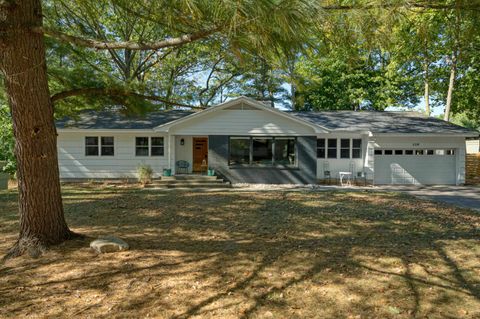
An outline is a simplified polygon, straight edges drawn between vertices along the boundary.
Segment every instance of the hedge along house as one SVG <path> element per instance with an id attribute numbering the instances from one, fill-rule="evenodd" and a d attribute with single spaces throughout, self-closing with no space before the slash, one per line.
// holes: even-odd
<path id="1" fill-rule="evenodd" d="M 417 113 L 405 112 L 285 112 L 248 98 L 241 97 L 199 112 L 173 110 L 150 113 L 143 118 L 125 117 L 115 110 L 98 112 L 85 112 L 77 119 L 64 119 L 57 121 L 59 162 L 61 179 L 135 178 L 138 164 L 150 165 L 158 178 L 164 169 L 171 169 L 173 174 L 186 173 L 201 173 L 207 166 L 224 178 L 234 183 L 285 183 L 310 184 L 326 177 L 338 178 L 339 172 L 351 172 L 353 176 L 363 175 L 373 184 L 463 184 L 465 179 L 465 138 L 479 136 L 476 132 L 433 118 L 424 117 Z M 189 163 L 187 170 L 177 168 L 179 160 Z"/>

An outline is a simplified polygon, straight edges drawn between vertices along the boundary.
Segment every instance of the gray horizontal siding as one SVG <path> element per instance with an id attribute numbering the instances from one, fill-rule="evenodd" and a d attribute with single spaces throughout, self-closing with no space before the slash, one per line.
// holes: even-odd
<path id="1" fill-rule="evenodd" d="M 217 174 L 234 183 L 254 183 L 277 184 L 311 184 L 316 183 L 317 170 L 316 149 L 316 136 L 302 136 L 297 138 L 297 146 L 298 168 L 290 169 L 246 167 L 228 167 L 228 150 L 229 136 L 214 136 L 209 136 L 209 166 L 216 170 Z"/>

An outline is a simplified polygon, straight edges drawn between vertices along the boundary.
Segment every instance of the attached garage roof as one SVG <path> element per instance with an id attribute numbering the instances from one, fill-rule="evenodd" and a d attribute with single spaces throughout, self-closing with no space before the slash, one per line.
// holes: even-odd
<path id="1" fill-rule="evenodd" d="M 442 120 L 437 118 L 429 117 L 417 112 L 389 112 L 367 111 L 324 111 L 322 112 L 290 112 L 294 115 L 318 125 L 322 125 L 333 131 L 369 131 L 373 133 L 379 133 L 402 134 L 407 133 L 416 134 L 470 134 L 475 133 L 468 129 Z"/>

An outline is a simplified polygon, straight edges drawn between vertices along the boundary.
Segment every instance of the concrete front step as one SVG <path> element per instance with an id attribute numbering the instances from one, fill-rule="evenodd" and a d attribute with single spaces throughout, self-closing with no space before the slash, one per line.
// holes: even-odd
<path id="1" fill-rule="evenodd" d="M 174 181 L 178 180 L 182 181 L 189 180 L 206 180 L 210 181 L 213 180 L 217 180 L 218 178 L 217 176 L 197 175 L 176 175 L 174 176 L 162 176 L 161 179 L 163 181 Z"/>
<path id="2" fill-rule="evenodd" d="M 177 175 L 173 176 L 162 176 L 160 180 L 155 180 L 150 184 L 146 187 L 159 188 L 180 188 L 184 189 L 195 188 L 227 188 L 231 187 L 231 184 L 221 179 L 216 176 L 198 175 Z"/>
<path id="3" fill-rule="evenodd" d="M 209 182 L 195 183 L 191 182 L 189 183 L 161 183 L 153 182 L 155 183 L 149 184 L 145 187 L 154 188 L 180 188 L 184 189 L 193 188 L 230 188 L 232 184 L 223 182 L 219 183 L 207 183 Z"/>
<path id="4" fill-rule="evenodd" d="M 183 184 L 181 183 L 187 184 L 194 183 L 192 184 L 211 183 L 220 183 L 218 184 L 224 183 L 224 180 L 220 178 L 216 178 L 218 179 L 166 179 L 168 180 L 162 179 L 158 180 L 154 180 L 153 183 L 160 184 Z"/>

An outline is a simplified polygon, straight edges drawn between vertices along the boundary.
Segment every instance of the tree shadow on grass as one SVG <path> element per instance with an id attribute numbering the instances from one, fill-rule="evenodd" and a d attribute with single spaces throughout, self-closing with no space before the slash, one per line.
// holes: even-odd
<path id="1" fill-rule="evenodd" d="M 194 316 L 250 317 L 266 310 L 289 316 L 309 317 L 316 313 L 325 317 L 346 316 L 353 312 L 373 316 L 390 316 L 388 308 L 379 308 L 375 301 L 382 298 L 395 305 L 391 309 L 407 311 L 414 317 L 425 314 L 424 306 L 449 308 L 453 301 L 443 304 L 426 299 L 425 287 L 433 288 L 439 297 L 445 291 L 459 299 L 469 297 L 471 306 L 479 299 L 478 284 L 465 277 L 460 265 L 446 253 L 448 248 L 437 243 L 449 241 L 479 241 L 474 225 L 479 218 L 468 211 L 458 211 L 402 196 L 383 194 L 373 195 L 341 193 L 269 192 L 259 194 L 253 193 L 220 192 L 214 193 L 120 191 L 90 192 L 65 191 L 65 208 L 67 219 L 74 230 L 85 233 L 93 238 L 101 234 L 114 234 L 127 240 L 133 250 L 108 257 L 85 252 L 87 242 L 68 243 L 52 259 L 0 270 L 0 277 L 7 277 L 7 284 L 1 291 L 0 305 L 14 304 L 9 311 L 21 313 L 20 305 L 44 298 L 57 298 L 64 303 L 63 290 L 117 297 L 113 309 L 133 315 L 145 315 L 142 311 L 163 309 L 162 317 L 187 318 Z M 93 301 L 69 313 L 91 315 L 104 310 Z M 433 274 L 421 274 L 412 267 L 424 263 L 441 267 L 443 272 L 433 270 Z M 54 279 L 44 269 L 50 267 L 67 272 L 70 266 L 77 270 L 73 273 Z M 35 274 L 45 279 L 31 283 L 26 278 Z M 334 305 L 354 297 L 345 308 Z M 19 296 L 14 291 L 19 285 L 26 291 Z M 40 288 L 49 292 L 40 297 L 35 289 Z M 399 294 L 403 302 L 394 304 Z M 388 276 L 387 284 L 380 281 Z"/>

